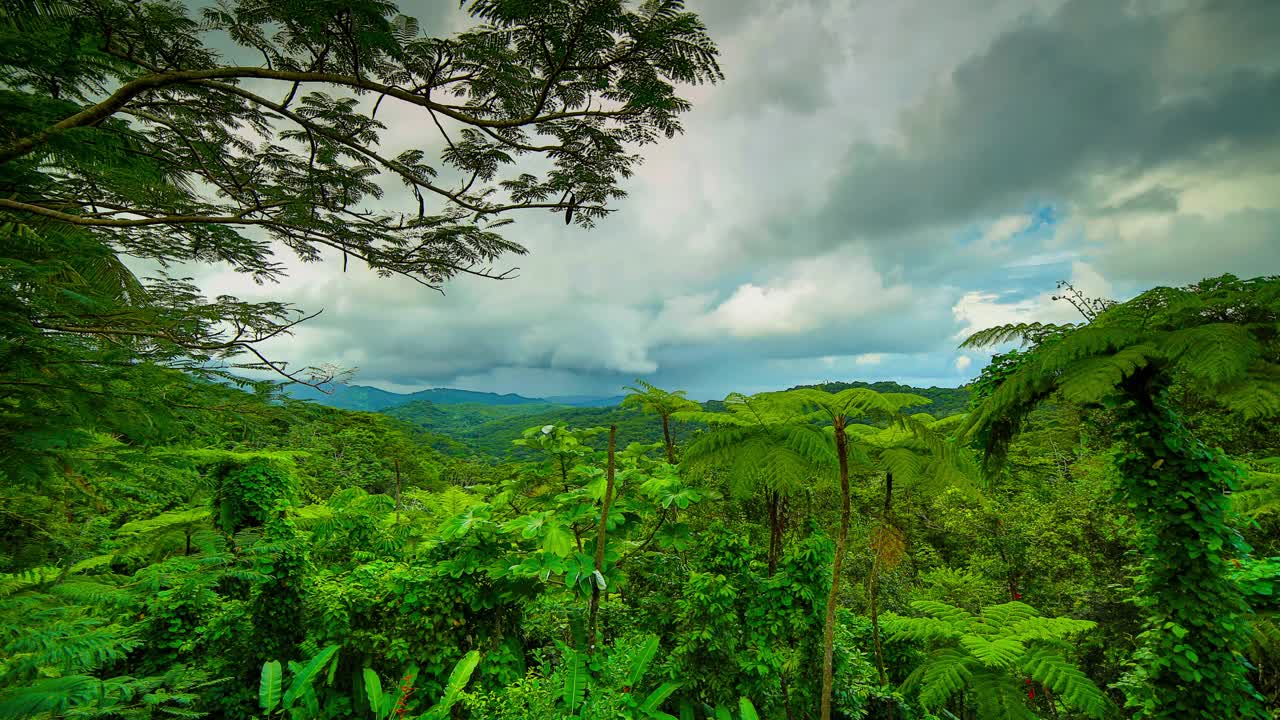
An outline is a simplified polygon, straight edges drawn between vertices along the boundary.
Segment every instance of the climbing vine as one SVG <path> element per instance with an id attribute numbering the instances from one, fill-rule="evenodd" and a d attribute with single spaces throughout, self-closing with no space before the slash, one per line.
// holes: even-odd
<path id="1" fill-rule="evenodd" d="M 1205 447 L 1191 435 L 1167 400 L 1168 385 L 1148 373 L 1138 373 L 1127 384 L 1130 400 L 1116 407 L 1127 449 L 1116 459 L 1122 478 L 1122 496 L 1142 529 L 1137 540 L 1144 557 L 1135 585 L 1136 601 L 1147 615 L 1135 667 L 1125 682 L 1129 705 L 1139 718 L 1217 719 L 1229 708 L 1232 718 L 1266 718 L 1261 697 L 1247 681 L 1248 666 L 1241 653 L 1248 645 L 1248 606 L 1231 573 L 1251 550 L 1230 523 L 1230 494 L 1237 486 L 1242 471 L 1225 457 Z"/>

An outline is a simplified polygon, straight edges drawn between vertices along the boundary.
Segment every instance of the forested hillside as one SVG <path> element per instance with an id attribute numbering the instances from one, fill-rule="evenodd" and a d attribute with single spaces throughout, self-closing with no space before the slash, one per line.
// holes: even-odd
<path id="1" fill-rule="evenodd" d="M 270 351 L 333 331 L 287 303 L 233 298 L 227 279 L 274 282 L 306 262 L 368 272 L 368 281 L 439 289 L 460 277 L 508 281 L 493 263 L 521 253 L 513 215 L 590 229 L 617 209 L 640 159 L 684 131 L 680 121 L 722 76 L 719 52 L 701 18 L 677 0 L 478 0 L 458 5 L 469 25 L 450 35 L 379 0 L 233 0 L 215 5 L 144 0 L 21 0 L 0 6 L 0 718 L 395 720 L 1267 720 L 1280 714 L 1280 275 L 1155 285 L 1122 300 L 1088 297 L 1067 285 L 1072 322 L 1020 321 L 933 337 L 982 369 L 965 387 L 920 389 L 894 382 L 835 382 L 700 402 L 652 377 L 616 389 L 621 401 L 430 390 L 407 397 L 355 384 L 339 365 L 288 366 Z M 667 312 L 643 328 L 659 345 L 760 315 L 715 311 L 677 332 Z M 377 331 L 435 332 L 400 320 L 409 311 L 389 289 Z M 635 320 L 621 313 L 583 330 L 574 343 L 603 344 L 604 325 Z M 647 372 L 659 363 L 626 345 L 622 365 Z M 790 295 L 788 303 L 808 302 L 821 284 L 806 277 Z M 632 225 L 674 210 L 624 206 Z M 536 369 L 560 372 L 577 345 Z M 455 375 L 476 372 L 468 355 Z"/>
<path id="2" fill-rule="evenodd" d="M 536 425 L 560 424 L 572 427 L 617 426 L 619 442 L 629 444 L 633 442 L 650 443 L 661 441 L 661 429 L 637 411 L 613 407 L 576 407 L 564 405 L 540 404 L 505 406 L 479 406 L 467 404 L 435 404 L 424 400 L 410 403 L 385 409 L 383 413 L 427 430 L 452 437 L 474 449 L 479 454 L 495 458 L 529 458 L 529 451 L 513 444 L 527 428 Z"/>

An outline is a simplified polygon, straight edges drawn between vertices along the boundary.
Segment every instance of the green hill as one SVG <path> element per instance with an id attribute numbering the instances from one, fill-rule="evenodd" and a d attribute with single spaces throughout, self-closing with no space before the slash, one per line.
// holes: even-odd
<path id="1" fill-rule="evenodd" d="M 661 439 L 661 426 L 656 417 L 636 410 L 616 407 L 578 407 L 545 403 L 508 406 L 489 406 L 474 404 L 439 404 L 419 400 L 383 410 L 386 414 L 432 432 L 450 437 L 481 453 L 495 458 L 520 457 L 512 443 L 529 427 L 551 424 L 558 424 L 573 427 L 618 426 L 618 442 L 621 447 L 634 442 L 651 443 Z M 691 432 L 688 427 L 676 425 L 674 429 L 678 440 Z"/>
<path id="2" fill-rule="evenodd" d="M 414 425 L 456 438 L 463 438 L 473 430 L 488 423 L 571 409 L 567 407 L 543 402 L 511 405 L 495 405 L 476 403 L 465 403 L 449 404 L 420 399 L 383 409 L 381 412 Z"/>

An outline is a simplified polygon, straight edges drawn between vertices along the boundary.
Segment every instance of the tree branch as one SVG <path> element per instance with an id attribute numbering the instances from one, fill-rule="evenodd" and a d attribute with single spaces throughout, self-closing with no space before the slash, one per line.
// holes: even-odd
<path id="1" fill-rule="evenodd" d="M 319 83 L 350 87 L 386 94 L 406 102 L 435 111 L 461 122 L 478 127 L 510 128 L 565 119 L 594 117 L 605 118 L 627 117 L 640 113 L 640 108 L 624 108 L 612 111 L 598 110 L 567 111 L 542 114 L 544 100 L 529 115 L 508 119 L 490 119 L 463 112 L 475 108 L 437 103 L 425 97 L 400 88 L 356 76 L 331 73 L 295 71 L 241 66 L 185 71 L 172 71 L 148 74 L 124 84 L 105 100 L 40 131 L 24 137 L 0 149 L 0 165 L 28 154 L 54 136 L 70 129 L 96 124 L 116 113 L 135 97 L 147 91 L 177 85 L 194 84 L 201 80 L 250 78 L 286 81 L 300 83 Z"/>

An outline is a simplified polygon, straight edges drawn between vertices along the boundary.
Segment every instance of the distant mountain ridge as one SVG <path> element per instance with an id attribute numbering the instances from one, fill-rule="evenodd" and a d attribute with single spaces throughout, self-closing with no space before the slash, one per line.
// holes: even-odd
<path id="1" fill-rule="evenodd" d="M 619 395 L 606 397 L 585 395 L 559 395 L 546 397 L 545 401 L 553 404 L 577 407 L 611 407 L 620 404 L 626 395 Z"/>
<path id="2" fill-rule="evenodd" d="M 410 393 L 397 393 L 368 386 L 354 385 L 339 385 L 330 394 L 305 385 L 295 385 L 286 388 L 286 393 L 295 399 L 312 401 L 322 405 L 349 410 L 376 412 L 418 400 L 425 400 L 438 405 L 460 404 L 501 405 L 556 404 L 540 398 L 531 398 L 515 394 L 502 394 L 462 390 L 450 388 L 436 388 Z"/>
<path id="3" fill-rule="evenodd" d="M 427 401 L 434 405 L 471 405 L 504 406 L 532 405 L 584 408 L 613 408 L 620 404 L 625 396 L 558 395 L 541 398 L 524 396 L 512 393 L 503 394 L 446 388 L 436 388 L 409 393 L 398 393 L 360 385 L 340 385 L 329 394 L 306 385 L 294 385 L 286 388 L 286 393 L 295 399 L 312 401 L 325 406 L 357 411 L 378 412 L 417 401 Z M 966 411 L 969 393 L 965 388 L 919 388 L 888 381 L 869 382 L 853 381 L 796 386 L 817 388 L 834 393 L 850 387 L 865 387 L 881 392 L 894 392 L 918 394 L 931 399 L 933 404 L 913 409 L 941 417 Z"/>

